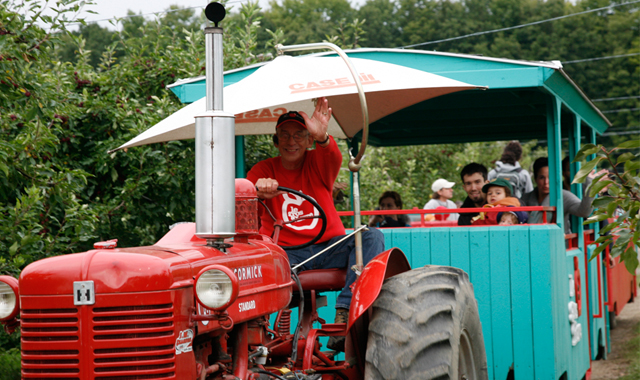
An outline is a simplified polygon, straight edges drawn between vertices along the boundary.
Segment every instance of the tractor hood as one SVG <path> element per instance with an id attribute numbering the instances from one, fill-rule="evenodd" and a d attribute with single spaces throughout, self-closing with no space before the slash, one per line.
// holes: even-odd
<path id="1" fill-rule="evenodd" d="M 212 264 L 224 265 L 235 271 L 258 266 L 267 275 L 259 280 L 289 282 L 288 263 L 285 252 L 266 241 L 251 241 L 245 244 L 235 244 L 224 252 L 206 245 L 206 241 L 195 237 L 195 224 L 189 223 L 177 226 L 153 246 L 131 248 L 99 249 L 49 258 L 33 263 L 25 268 L 20 275 L 20 296 L 39 295 L 73 295 L 73 283 L 77 281 L 93 281 L 96 294 L 160 291 L 193 285 L 194 277 L 205 267 Z"/>
<path id="2" fill-rule="evenodd" d="M 62 295 L 73 294 L 73 282 L 78 281 L 94 281 L 95 290 L 99 293 L 106 293 L 162 290 L 169 289 L 173 283 L 189 279 L 191 272 L 188 262 L 180 256 L 170 252 L 155 250 L 153 246 L 133 249 L 112 249 L 92 250 L 87 252 L 54 257 L 35 262 L 23 270 L 20 277 L 20 295 Z"/>

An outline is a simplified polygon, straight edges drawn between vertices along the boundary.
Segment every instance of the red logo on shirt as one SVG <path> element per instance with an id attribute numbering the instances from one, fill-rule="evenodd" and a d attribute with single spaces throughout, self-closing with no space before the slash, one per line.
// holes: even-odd
<path id="1" fill-rule="evenodd" d="M 285 223 L 303 217 L 319 215 L 319 211 L 312 205 L 299 196 L 292 194 L 283 194 L 284 201 L 282 205 L 282 216 Z M 319 218 L 312 219 L 306 219 L 293 223 L 284 225 L 294 230 L 300 231 L 305 230 L 312 230 L 317 226 Z"/>

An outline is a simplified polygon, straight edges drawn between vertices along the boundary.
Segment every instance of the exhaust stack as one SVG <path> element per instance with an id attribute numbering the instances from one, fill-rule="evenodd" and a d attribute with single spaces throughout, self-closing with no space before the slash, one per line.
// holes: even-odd
<path id="1" fill-rule="evenodd" d="M 206 54 L 206 112 L 195 117 L 196 169 L 196 234 L 199 238 L 206 239 L 209 245 L 222 246 L 224 238 L 235 236 L 235 115 L 223 112 L 223 29 L 218 27 L 218 23 L 225 17 L 226 11 L 220 3 L 212 2 L 205 8 L 206 17 L 216 26 L 205 28 Z"/>

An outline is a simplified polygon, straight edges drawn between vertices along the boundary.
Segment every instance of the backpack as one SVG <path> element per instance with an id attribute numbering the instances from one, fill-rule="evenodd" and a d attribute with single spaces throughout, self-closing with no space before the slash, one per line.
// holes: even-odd
<path id="1" fill-rule="evenodd" d="M 513 188 L 513 192 L 512 196 L 517 198 L 521 198 L 525 190 L 526 184 L 519 175 L 523 168 L 519 167 L 509 171 L 504 172 L 500 172 L 496 171 L 496 178 L 500 178 L 504 179 L 509 182 L 510 182 Z"/>

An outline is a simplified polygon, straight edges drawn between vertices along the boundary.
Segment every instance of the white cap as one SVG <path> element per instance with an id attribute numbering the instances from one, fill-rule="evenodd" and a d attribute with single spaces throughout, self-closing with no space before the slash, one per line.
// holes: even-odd
<path id="1" fill-rule="evenodd" d="M 441 179 L 438 179 L 433 183 L 431 188 L 433 192 L 437 192 L 442 189 L 445 188 L 452 188 L 455 184 L 454 182 L 450 182 L 444 179 L 440 178 Z"/>

